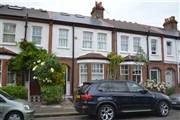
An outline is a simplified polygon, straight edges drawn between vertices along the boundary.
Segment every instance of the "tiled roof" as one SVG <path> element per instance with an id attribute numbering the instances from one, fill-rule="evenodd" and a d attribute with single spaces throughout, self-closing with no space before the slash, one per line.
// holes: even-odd
<path id="1" fill-rule="evenodd" d="M 7 55 L 16 56 L 17 54 L 3 47 L 0 47 L 0 54 L 3 55 Z"/>
<path id="2" fill-rule="evenodd" d="M 129 56 L 124 57 L 124 61 L 134 61 L 136 56 L 131 55 L 127 55 Z"/>
<path id="3" fill-rule="evenodd" d="M 158 34 L 162 35 L 161 34 L 174 37 L 180 37 L 179 32 L 180 31 L 168 31 L 163 28 L 145 25 L 134 23 L 129 22 L 106 19 L 96 19 L 91 17 L 79 15 L 77 14 L 71 14 L 59 12 L 55 12 L 38 9 L 21 7 L 16 6 L 2 5 L 0 3 L 0 16 L 15 16 L 23 18 L 25 17 L 27 13 L 30 18 L 47 20 L 51 20 L 59 22 L 63 22 L 70 23 L 88 25 L 90 26 L 103 27 L 110 29 L 115 29 L 131 31 L 132 33 L 135 32 L 139 32 L 146 33 L 148 32 Z"/>
<path id="4" fill-rule="evenodd" d="M 80 56 L 77 58 L 78 60 L 83 59 L 107 59 L 105 60 L 109 59 L 101 54 L 97 53 L 90 53 Z"/>

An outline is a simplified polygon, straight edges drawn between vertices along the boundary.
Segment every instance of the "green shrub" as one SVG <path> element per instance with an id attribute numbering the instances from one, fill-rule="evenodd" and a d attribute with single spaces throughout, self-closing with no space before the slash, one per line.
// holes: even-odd
<path id="1" fill-rule="evenodd" d="M 167 89 L 167 95 L 171 95 L 176 92 L 174 91 L 176 90 L 175 87 L 171 87 Z"/>
<path id="2" fill-rule="evenodd" d="M 27 99 L 27 89 L 23 86 L 5 86 L 0 88 L 2 89 L 2 90 L 6 92 L 10 95 L 15 97 L 16 98 L 23 99 Z"/>
<path id="3" fill-rule="evenodd" d="M 63 91 L 64 88 L 62 86 L 58 85 L 53 85 L 55 86 L 52 85 L 50 86 L 43 86 L 41 87 L 42 99 L 43 103 L 48 104 L 57 104 L 61 102 L 62 101 L 64 92 Z"/>

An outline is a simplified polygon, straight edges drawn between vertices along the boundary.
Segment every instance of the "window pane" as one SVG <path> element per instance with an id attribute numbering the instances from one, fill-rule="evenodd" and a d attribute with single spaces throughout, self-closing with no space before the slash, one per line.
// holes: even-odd
<path id="1" fill-rule="evenodd" d="M 140 38 L 138 37 L 133 37 L 133 46 L 134 52 L 138 52 L 140 45 Z"/>
<path id="2" fill-rule="evenodd" d="M 103 68 L 104 70 L 103 64 L 92 64 L 92 80 L 99 80 L 104 79 L 104 71 Z"/>
<path id="3" fill-rule="evenodd" d="M 79 72 L 80 71 L 79 75 L 80 73 L 80 79 L 79 83 L 80 85 L 84 83 L 82 82 L 86 82 L 87 80 L 87 64 L 79 64 L 79 70 L 80 68 Z"/>
<path id="4" fill-rule="evenodd" d="M 159 83 L 160 81 L 160 73 L 159 69 L 151 69 L 151 80 L 155 81 L 155 83 Z"/>
<path id="5" fill-rule="evenodd" d="M 68 46 L 68 30 L 66 29 L 59 29 L 59 46 L 62 47 L 67 48 Z"/>
<path id="6" fill-rule="evenodd" d="M 142 90 L 144 89 L 140 86 L 134 83 L 128 82 L 127 83 L 128 87 L 131 92 L 138 92 Z"/>
<path id="7" fill-rule="evenodd" d="M 172 42 L 169 42 L 168 40 L 167 45 L 167 55 L 172 55 Z"/>
<path id="8" fill-rule="evenodd" d="M 16 25 L 11 23 L 4 23 L 3 36 L 3 42 L 5 42 L 14 43 L 15 41 L 15 33 Z"/>
<path id="9" fill-rule="evenodd" d="M 151 50 L 152 54 L 156 54 L 157 48 L 157 40 L 156 39 L 152 39 L 151 42 Z"/>
<path id="10" fill-rule="evenodd" d="M 127 89 L 126 83 L 122 82 L 123 83 L 110 83 L 110 91 L 113 92 L 121 92 L 128 91 L 128 87 Z"/>
<path id="11" fill-rule="evenodd" d="M 127 36 L 122 35 L 121 38 L 121 51 L 128 51 L 128 41 L 129 37 Z"/>
<path id="12" fill-rule="evenodd" d="M 93 33 L 91 32 L 83 32 L 83 48 L 92 48 L 92 37 Z"/>
<path id="13" fill-rule="evenodd" d="M 41 44 L 41 41 L 42 37 L 41 39 L 42 33 L 42 27 L 38 26 L 33 26 L 32 29 L 32 42 L 36 44 Z"/>
<path id="14" fill-rule="evenodd" d="M 128 77 L 130 76 L 128 76 L 129 74 L 129 70 L 128 65 L 121 65 L 120 67 L 120 71 L 121 79 L 126 80 L 130 79 Z"/>
<path id="15" fill-rule="evenodd" d="M 135 65 L 133 71 L 133 80 L 137 82 L 138 83 L 142 82 L 141 81 L 141 72 L 142 74 L 141 69 L 143 68 L 139 65 Z"/>
<path id="16" fill-rule="evenodd" d="M 98 49 L 106 50 L 107 44 L 107 34 L 102 33 L 98 33 Z"/>

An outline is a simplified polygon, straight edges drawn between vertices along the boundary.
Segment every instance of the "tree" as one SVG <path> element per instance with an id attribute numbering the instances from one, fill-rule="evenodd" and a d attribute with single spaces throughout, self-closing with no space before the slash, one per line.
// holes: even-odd
<path id="1" fill-rule="evenodd" d="M 109 75 L 110 79 L 112 79 L 114 80 L 118 78 L 117 74 L 118 75 L 119 64 L 124 61 L 124 59 L 121 55 L 117 55 L 111 52 L 112 53 L 107 54 L 109 55 L 107 56 L 110 62 L 110 68 L 109 72 L 110 76 Z"/>
<path id="2" fill-rule="evenodd" d="M 136 55 L 134 59 L 134 61 L 138 63 L 138 62 L 142 62 L 145 63 L 147 70 L 147 79 L 149 79 L 149 72 L 148 65 L 149 61 L 148 57 L 144 51 L 140 46 L 139 48 Z M 138 65 L 140 65 L 139 63 Z"/>

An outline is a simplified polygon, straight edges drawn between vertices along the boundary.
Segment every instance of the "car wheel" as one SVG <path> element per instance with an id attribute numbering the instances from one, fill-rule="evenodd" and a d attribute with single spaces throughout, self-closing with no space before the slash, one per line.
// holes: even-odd
<path id="1" fill-rule="evenodd" d="M 113 119 L 115 115 L 114 107 L 110 105 L 103 105 L 99 107 L 97 115 L 97 119 L 100 120 L 113 120 Z"/>
<path id="2" fill-rule="evenodd" d="M 5 119 L 6 120 L 24 120 L 22 114 L 18 112 L 11 112 L 9 113 L 8 113 Z"/>
<path id="3" fill-rule="evenodd" d="M 169 114 L 169 107 L 168 103 L 163 101 L 164 102 L 160 102 L 158 106 L 158 111 L 157 111 L 159 116 L 165 117 L 166 116 Z"/>

